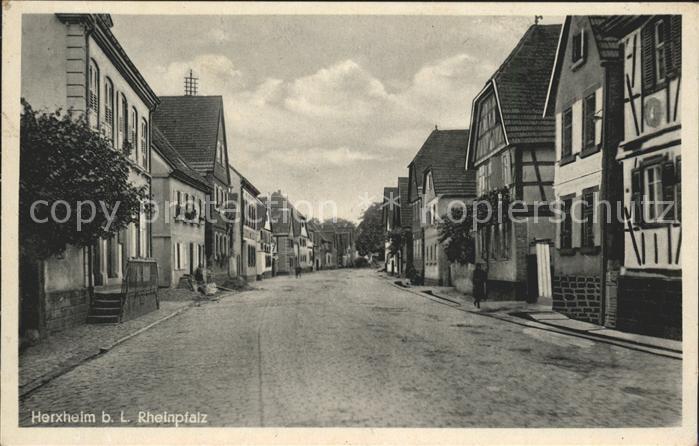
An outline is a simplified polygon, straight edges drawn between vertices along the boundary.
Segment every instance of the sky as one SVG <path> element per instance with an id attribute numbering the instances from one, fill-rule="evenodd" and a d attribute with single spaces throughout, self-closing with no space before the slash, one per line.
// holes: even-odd
<path id="1" fill-rule="evenodd" d="M 534 16 L 268 16 L 155 16 L 113 15 L 115 36 L 157 95 L 183 95 L 184 78 L 191 69 L 199 81 L 199 94 L 223 96 L 229 161 L 263 193 L 281 190 L 294 202 L 308 202 L 304 210 L 308 217 L 329 217 L 333 206 L 321 203 L 336 202 L 337 216 L 356 221 L 371 201 L 380 201 L 384 186 L 396 186 L 398 176 L 407 176 L 407 166 L 435 126 L 444 129 L 460 129 L 469 127 L 472 100 L 534 21 Z M 562 17 L 544 17 L 541 24 L 562 23 Z"/>

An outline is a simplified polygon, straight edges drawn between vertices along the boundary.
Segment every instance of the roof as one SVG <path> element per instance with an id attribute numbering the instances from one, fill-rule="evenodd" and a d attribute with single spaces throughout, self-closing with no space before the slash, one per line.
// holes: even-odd
<path id="1" fill-rule="evenodd" d="M 605 30 L 605 25 L 610 21 L 613 16 L 603 16 L 585 16 L 589 21 L 592 32 L 594 42 L 598 51 L 599 57 L 603 61 L 619 59 L 622 55 L 618 39 Z M 543 112 L 542 116 L 546 117 L 553 114 L 549 111 L 555 100 L 558 83 L 565 56 L 570 26 L 570 22 L 573 16 L 566 16 L 565 22 L 561 28 L 555 56 L 553 69 L 551 73 Z"/>
<path id="2" fill-rule="evenodd" d="M 509 144 L 544 142 L 549 142 L 555 140 L 555 127 L 554 118 L 542 118 L 550 76 L 553 66 L 561 25 L 531 25 L 517 45 L 491 78 L 498 100 L 505 130 L 506 140 Z"/>
<path id="3" fill-rule="evenodd" d="M 271 194 L 269 202 L 272 228 L 274 234 L 283 235 L 288 235 L 290 231 L 291 215 L 291 208 L 290 210 L 288 199 L 281 194 L 281 192 L 275 192 Z"/>
<path id="4" fill-rule="evenodd" d="M 201 173 L 212 171 L 214 167 L 218 134 L 219 123 L 223 116 L 223 101 L 221 96 L 162 96 L 160 105 L 153 114 L 153 121 L 161 130 L 184 159 L 195 169 Z"/>
<path id="5" fill-rule="evenodd" d="M 615 59 L 619 58 L 622 54 L 619 39 L 604 31 L 604 26 L 613 16 L 598 15 L 600 16 L 592 15 L 594 16 L 587 16 L 590 22 L 595 40 L 600 56 L 604 60 Z"/>
<path id="6" fill-rule="evenodd" d="M 179 154 L 164 135 L 162 133 L 157 126 L 152 126 L 152 143 L 156 150 L 173 169 L 173 174 L 182 180 L 199 189 L 205 192 L 209 192 L 210 186 L 207 180 L 195 170 L 191 168 Z"/>
<path id="7" fill-rule="evenodd" d="M 471 117 L 471 128 L 478 128 L 478 106 L 485 97 L 484 93 L 493 91 L 495 95 L 502 120 L 506 144 L 553 142 L 555 138 L 555 123 L 553 117 L 542 117 L 550 78 L 554 63 L 561 25 L 542 25 L 534 24 L 528 29 L 513 50 L 494 73 L 473 102 Z M 473 158 L 476 131 L 470 134 L 467 157 Z"/>
<path id="8" fill-rule="evenodd" d="M 405 225 L 409 225 L 412 220 L 412 211 L 409 205 L 408 195 L 409 179 L 408 177 L 398 177 L 398 187 L 400 199 L 401 208 L 400 215 L 400 220 L 401 226 Z"/>
<path id="9" fill-rule="evenodd" d="M 444 195 L 475 195 L 475 178 L 472 173 L 468 173 L 465 169 L 465 162 L 469 133 L 468 129 L 450 130 L 441 130 L 435 129 L 428 137 L 410 164 L 414 169 L 418 185 L 422 187 L 423 176 L 427 170 L 432 170 L 435 192 Z M 407 197 L 409 186 L 408 179 L 405 179 L 406 195 L 405 203 L 409 202 Z M 411 215 L 408 209 L 407 214 Z"/>
<path id="10" fill-rule="evenodd" d="M 250 193 L 256 197 L 261 194 L 260 193 L 260 192 L 247 178 L 236 171 L 239 174 L 241 178 L 241 184 L 243 188 L 248 190 Z"/>

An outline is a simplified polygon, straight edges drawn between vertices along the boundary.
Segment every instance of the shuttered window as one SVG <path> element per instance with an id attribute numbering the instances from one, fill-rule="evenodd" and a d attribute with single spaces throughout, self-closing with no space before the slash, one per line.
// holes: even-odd
<path id="1" fill-rule="evenodd" d="M 596 100 L 595 92 L 585 98 L 583 104 L 583 148 L 589 148 L 595 146 L 595 122 Z"/>
<path id="2" fill-rule="evenodd" d="M 582 211 L 581 234 L 581 247 L 594 247 L 594 191 L 590 189 L 584 189 L 582 197 Z"/>
<path id="3" fill-rule="evenodd" d="M 560 225 L 560 249 L 568 249 L 572 248 L 572 211 L 573 199 L 569 198 L 562 200 L 561 204 L 563 215 L 563 219 Z"/>
<path id="4" fill-rule="evenodd" d="M 681 33 L 681 16 L 660 16 L 648 22 L 641 31 L 642 81 L 644 93 L 649 94 L 664 86 L 666 81 L 679 75 L 681 71 L 681 48 L 682 44 Z"/>

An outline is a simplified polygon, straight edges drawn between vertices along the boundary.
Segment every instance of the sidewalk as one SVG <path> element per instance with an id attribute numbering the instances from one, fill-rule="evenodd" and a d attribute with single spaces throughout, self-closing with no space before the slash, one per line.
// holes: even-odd
<path id="1" fill-rule="evenodd" d="M 379 276 L 388 280 L 395 286 L 410 292 L 428 297 L 450 306 L 457 307 L 463 311 L 493 317 L 498 319 L 531 327 L 545 329 L 559 333 L 579 336 L 616 345 L 670 357 L 677 359 L 682 359 L 682 341 L 654 337 L 618 331 L 587 322 L 570 319 L 565 315 L 552 310 L 552 301 L 548 299 L 540 299 L 535 303 L 529 303 L 522 301 L 487 301 L 481 302 L 481 308 L 475 308 L 471 296 L 463 294 L 452 287 L 436 286 L 408 286 L 396 284 L 400 282 L 405 283 L 404 279 L 379 273 Z"/>
<path id="2" fill-rule="evenodd" d="M 177 315 L 199 302 L 197 293 L 187 290 L 160 290 L 160 308 L 135 319 L 116 324 L 86 324 L 54 334 L 21 352 L 19 356 L 19 395 L 22 396 L 41 386 L 54 378 L 63 374 L 82 363 L 107 351 L 117 345 L 157 324 Z M 222 297 L 231 293 L 225 293 L 215 297 Z"/>

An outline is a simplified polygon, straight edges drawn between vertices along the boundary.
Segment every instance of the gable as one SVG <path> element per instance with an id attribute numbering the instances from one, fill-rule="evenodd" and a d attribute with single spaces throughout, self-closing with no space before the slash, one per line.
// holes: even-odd
<path id="1" fill-rule="evenodd" d="M 501 118 L 501 112 L 494 89 L 490 89 L 480 100 L 478 103 L 475 131 L 475 160 L 481 159 L 496 151 L 501 148 L 506 144 L 504 131 Z"/>
<path id="2" fill-rule="evenodd" d="M 585 16 L 574 16 L 569 18 L 569 26 L 566 33 L 562 37 L 560 59 L 557 74 L 558 78 L 556 91 L 551 93 L 555 95 L 555 110 L 558 114 L 584 95 L 586 91 L 602 84 L 603 71 L 599 54 L 589 19 Z M 577 62 L 573 62 L 573 53 L 580 51 L 583 57 Z"/>

